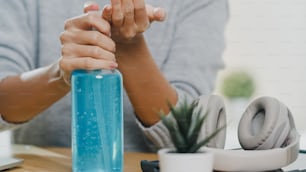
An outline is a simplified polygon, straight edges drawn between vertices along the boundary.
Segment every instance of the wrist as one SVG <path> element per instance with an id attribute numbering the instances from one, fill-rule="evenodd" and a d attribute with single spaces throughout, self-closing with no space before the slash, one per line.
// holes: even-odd
<path id="1" fill-rule="evenodd" d="M 61 70 L 59 66 L 59 62 L 57 61 L 50 66 L 49 71 L 49 78 L 50 76 L 49 83 L 51 84 L 55 84 L 59 87 L 58 88 L 64 91 L 69 91 L 70 89 L 70 80 L 65 79 L 67 78 L 67 77 L 65 73 Z"/>
<path id="2" fill-rule="evenodd" d="M 136 36 L 138 37 L 134 39 L 129 41 L 130 42 L 117 42 L 116 45 L 116 54 L 120 56 L 125 56 L 129 54 L 131 54 L 135 55 L 135 52 L 137 52 L 137 54 L 141 52 L 145 49 L 147 49 L 147 47 L 145 39 L 143 35 L 144 34 L 140 34 Z"/>
<path id="3" fill-rule="evenodd" d="M 144 40 L 144 37 L 142 33 L 140 33 L 136 34 L 132 39 L 116 39 L 115 36 L 113 38 L 116 43 L 117 48 L 119 46 L 134 46 L 140 43 Z"/>

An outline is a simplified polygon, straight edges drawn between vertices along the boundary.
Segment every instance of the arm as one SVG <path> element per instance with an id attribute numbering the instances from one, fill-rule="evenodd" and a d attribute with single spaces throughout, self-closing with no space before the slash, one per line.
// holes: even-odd
<path id="1" fill-rule="evenodd" d="M 149 51 L 145 41 L 141 34 L 138 41 L 132 44 L 117 44 L 117 48 L 116 55 L 118 60 L 119 68 L 124 78 L 124 86 L 130 99 L 135 111 L 138 118 L 143 124 L 147 126 L 151 126 L 160 120 L 160 117 L 155 113 L 161 109 L 166 113 L 170 112 L 165 101 L 169 101 L 173 104 L 176 104 L 178 98 L 175 90 L 166 79 L 161 72 L 155 62 Z"/>
<path id="2" fill-rule="evenodd" d="M 62 97 L 69 92 L 70 88 L 63 80 L 60 76 L 59 68 L 57 63 L 52 64 L 52 65 L 27 72 L 20 75 L 12 76 L 8 77 L 4 79 L 0 82 L 0 92 L 5 93 L 0 95 L 0 99 L 6 101 L 1 101 L 0 107 L 1 113 L 3 119 L 9 122 L 17 123 L 27 121 L 51 105 Z"/>
<path id="3" fill-rule="evenodd" d="M 26 10 L 21 3 L 12 0 L 4 3 L 3 4 L 8 6 L 8 13 L 13 16 L 7 20 L 5 16 L 1 22 L 4 26 L 0 32 L 1 35 L 10 35 L 0 43 L 0 60 L 3 65 L 0 83 L 0 99 L 3 100 L 0 104 L 0 114 L 6 121 L 15 123 L 28 121 L 47 108 L 69 92 L 70 88 L 65 82 L 69 80 L 70 74 L 74 69 L 86 69 L 90 70 L 103 68 L 108 69 L 112 69 L 117 67 L 114 56 L 115 43 L 109 37 L 110 31 L 110 27 L 107 21 L 101 19 L 97 13 L 90 13 L 72 18 L 66 21 L 65 26 L 65 30 L 60 37 L 62 44 L 62 57 L 53 64 L 48 66 L 35 69 L 34 62 L 35 53 L 29 55 L 26 50 L 21 56 L 20 53 L 24 50 L 23 46 L 27 47 L 28 43 L 27 41 L 36 36 L 34 32 L 30 32 L 34 35 L 30 35 L 24 31 L 32 31 L 27 22 L 36 19 L 26 18 L 27 14 Z M 17 43 L 23 47 L 16 46 L 14 40 L 11 40 L 11 35 L 14 30 L 18 30 L 17 34 L 23 38 L 24 42 Z M 32 47 L 28 47 L 30 52 L 35 52 L 36 45 L 33 43 Z M 19 13 L 14 12 L 20 7 Z M 24 19 L 19 22 L 17 19 Z M 20 66 L 27 66 L 21 69 Z M 94 27 L 96 31 L 91 30 Z M 29 61 L 32 66 L 28 65 Z"/>
<path id="4" fill-rule="evenodd" d="M 123 75 L 124 86 L 130 99 L 138 118 L 146 125 L 150 126 L 159 121 L 159 117 L 156 113 L 156 111 L 162 109 L 165 113 L 169 112 L 166 102 L 167 100 L 174 104 L 177 102 L 177 96 L 175 90 L 166 79 L 163 75 L 154 61 L 153 57 L 152 57 L 142 34 L 148 27 L 149 22 L 155 17 L 156 20 L 160 21 L 164 19 L 165 15 L 164 11 L 158 8 L 154 9 L 150 6 L 146 7 L 143 0 L 135 1 L 130 0 L 128 1 L 112 0 L 111 8 L 108 7 L 104 8 L 104 16 L 112 21 L 112 37 L 116 43 L 116 57 L 119 65 L 119 69 Z"/>

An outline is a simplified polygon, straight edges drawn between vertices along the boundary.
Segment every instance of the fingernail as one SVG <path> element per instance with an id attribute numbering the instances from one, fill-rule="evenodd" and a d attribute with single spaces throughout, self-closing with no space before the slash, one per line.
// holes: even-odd
<path id="1" fill-rule="evenodd" d="M 112 9 L 111 5 L 107 5 L 106 8 L 107 12 L 110 13 Z"/>
<path id="2" fill-rule="evenodd" d="M 155 8 L 153 12 L 154 16 L 158 17 L 160 20 L 164 20 L 165 19 L 165 15 L 166 15 L 164 10 L 161 8 Z"/>
<path id="3" fill-rule="evenodd" d="M 111 63 L 110 66 L 110 68 L 114 69 L 118 67 L 118 64 L 116 63 Z"/>

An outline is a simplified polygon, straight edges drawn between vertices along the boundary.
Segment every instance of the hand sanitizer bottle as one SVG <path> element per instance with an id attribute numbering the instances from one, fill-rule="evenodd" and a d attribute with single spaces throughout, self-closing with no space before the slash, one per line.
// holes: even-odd
<path id="1" fill-rule="evenodd" d="M 72 74 L 71 80 L 72 92 L 71 90 L 72 98 L 72 150 L 73 172 L 123 172 L 123 103 L 122 96 L 123 92 L 122 83 L 122 76 L 118 70 L 96 70 L 92 71 L 80 70 L 75 70 Z"/>

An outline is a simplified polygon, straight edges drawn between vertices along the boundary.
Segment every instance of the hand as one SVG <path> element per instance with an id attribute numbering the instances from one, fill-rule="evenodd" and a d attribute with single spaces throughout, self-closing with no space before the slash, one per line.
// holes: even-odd
<path id="1" fill-rule="evenodd" d="M 101 18 L 100 14 L 94 11 L 69 19 L 65 23 L 65 28 L 64 32 L 60 35 L 60 39 L 62 46 L 62 56 L 59 61 L 59 64 L 61 71 L 63 77 L 66 82 L 70 82 L 70 76 L 72 71 L 76 69 L 84 69 L 88 70 L 101 69 L 110 69 L 117 68 L 118 64 L 116 63 L 115 54 L 114 56 L 115 49 L 115 45 L 114 41 L 110 37 L 111 31 L 109 22 Z M 98 6 L 94 6 L 90 8 L 94 9 L 100 8 Z"/>
<path id="2" fill-rule="evenodd" d="M 111 5 L 106 5 L 103 10 L 102 17 L 112 23 L 112 36 L 113 40 L 117 43 L 130 43 L 136 40 L 137 36 L 138 36 L 148 29 L 151 22 L 156 21 L 163 21 L 166 16 L 166 12 L 162 9 L 153 7 L 149 5 L 145 5 L 144 0 L 111 0 Z"/>

